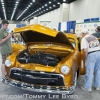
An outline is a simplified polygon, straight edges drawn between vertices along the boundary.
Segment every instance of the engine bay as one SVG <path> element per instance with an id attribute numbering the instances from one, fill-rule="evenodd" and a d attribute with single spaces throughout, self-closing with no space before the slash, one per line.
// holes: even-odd
<path id="1" fill-rule="evenodd" d="M 35 54 L 31 54 L 30 56 L 30 53 L 26 50 L 27 51 L 23 51 L 17 56 L 17 60 L 21 63 L 27 64 L 28 63 L 35 63 L 44 65 L 49 66 L 56 66 L 59 62 L 61 59 L 55 55 L 50 53 L 39 52 Z"/>

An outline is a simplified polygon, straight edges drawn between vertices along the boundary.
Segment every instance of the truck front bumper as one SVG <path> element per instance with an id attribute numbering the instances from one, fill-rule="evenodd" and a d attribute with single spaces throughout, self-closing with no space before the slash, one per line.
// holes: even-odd
<path id="1" fill-rule="evenodd" d="M 75 91 L 75 86 L 69 87 L 70 88 L 63 86 L 65 87 L 60 86 L 62 87 L 50 86 L 36 85 L 26 83 L 14 80 L 13 80 L 6 78 L 5 82 L 3 82 L 7 85 L 13 86 L 21 89 L 30 91 L 35 92 L 49 93 L 63 94 L 73 94 Z"/>

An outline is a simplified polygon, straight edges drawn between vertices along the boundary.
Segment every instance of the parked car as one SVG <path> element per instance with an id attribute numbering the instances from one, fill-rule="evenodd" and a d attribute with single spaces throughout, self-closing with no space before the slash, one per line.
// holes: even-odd
<path id="1" fill-rule="evenodd" d="M 85 73 L 84 64 L 84 58 L 81 51 L 79 47 L 80 43 L 75 35 L 71 34 L 64 34 L 63 32 L 59 32 L 55 30 L 49 29 L 51 28 L 45 27 L 37 24 L 35 25 L 31 25 L 20 28 L 17 28 L 13 31 L 16 33 L 20 33 L 23 39 L 26 44 L 25 48 L 17 46 L 13 47 L 13 53 L 9 56 L 5 62 L 7 74 L 7 79 L 5 82 L 6 84 L 17 87 L 19 88 L 37 92 L 57 93 L 63 94 L 61 93 L 70 94 L 71 94 L 75 92 L 76 85 L 77 79 L 79 76 Z"/>

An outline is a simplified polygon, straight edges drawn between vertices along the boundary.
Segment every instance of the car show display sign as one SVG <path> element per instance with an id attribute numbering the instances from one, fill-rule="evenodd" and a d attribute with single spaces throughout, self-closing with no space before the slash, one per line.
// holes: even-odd
<path id="1" fill-rule="evenodd" d="M 67 30 L 67 22 L 61 22 L 61 30 L 62 32 Z"/>
<path id="2" fill-rule="evenodd" d="M 97 26 L 100 26 L 100 22 L 90 22 L 88 23 L 76 23 L 76 25 L 75 32 L 77 36 L 79 36 L 81 31 L 83 31 L 81 30 L 85 28 L 88 29 L 89 33 L 89 34 L 93 34 L 94 33 Z"/>

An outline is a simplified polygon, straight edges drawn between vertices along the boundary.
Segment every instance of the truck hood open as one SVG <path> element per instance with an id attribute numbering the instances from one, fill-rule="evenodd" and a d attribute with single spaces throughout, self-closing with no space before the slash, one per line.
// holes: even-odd
<path id="1" fill-rule="evenodd" d="M 37 24 L 33 25 L 29 25 L 21 28 L 16 28 L 14 29 L 14 33 L 20 33 L 22 37 L 26 44 L 29 43 L 44 42 L 46 42 L 51 43 L 49 42 L 63 44 L 69 46 L 73 49 L 74 49 L 73 45 L 71 43 L 68 39 L 66 35 L 62 32 L 59 32 L 55 30 L 53 30 L 47 27 Z"/>

